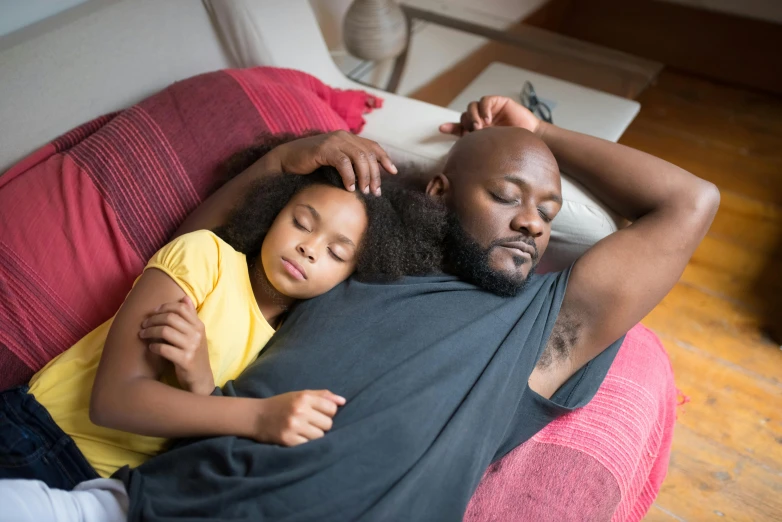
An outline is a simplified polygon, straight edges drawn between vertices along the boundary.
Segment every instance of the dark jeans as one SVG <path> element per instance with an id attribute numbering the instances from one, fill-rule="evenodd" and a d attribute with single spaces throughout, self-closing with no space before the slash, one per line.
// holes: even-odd
<path id="1" fill-rule="evenodd" d="M 48 412 L 28 391 L 28 387 L 24 386 L 0 392 L 0 478 L 17 478 L 41 480 L 51 487 L 66 490 L 70 490 L 81 482 L 99 477 L 82 454 L 71 437 L 64 433 L 54 421 Z"/>

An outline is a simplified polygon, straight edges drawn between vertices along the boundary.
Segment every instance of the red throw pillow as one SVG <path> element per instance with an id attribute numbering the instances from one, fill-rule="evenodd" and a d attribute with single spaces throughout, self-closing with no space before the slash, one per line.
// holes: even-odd
<path id="1" fill-rule="evenodd" d="M 362 115 L 380 104 L 380 100 L 360 91 L 341 91 L 328 87 L 314 77 L 294 70 L 259 67 L 210 73 L 184 80 L 124 111 L 101 117 L 60 137 L 8 170 L 0 180 L 0 389 L 26 382 L 34 372 L 115 313 L 150 256 L 166 242 L 185 217 L 219 185 L 218 166 L 236 151 L 251 144 L 262 133 L 346 130 L 358 132 L 363 124 Z"/>

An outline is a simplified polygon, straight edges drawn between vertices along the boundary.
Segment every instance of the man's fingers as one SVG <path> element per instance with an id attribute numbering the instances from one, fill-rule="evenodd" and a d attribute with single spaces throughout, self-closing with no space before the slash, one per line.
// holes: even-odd
<path id="1" fill-rule="evenodd" d="M 340 151 L 328 163 L 337 169 L 343 181 L 345 188 L 349 191 L 354 191 L 356 188 L 356 177 L 350 157 Z"/>
<path id="2" fill-rule="evenodd" d="M 378 144 L 374 142 L 374 153 L 376 157 L 378 162 L 382 165 L 385 170 L 391 174 L 397 174 L 398 170 L 391 159 L 383 148 Z"/>
<path id="3" fill-rule="evenodd" d="M 473 130 L 473 119 L 469 112 L 463 112 L 460 118 L 460 125 L 462 129 L 462 135 L 472 131 Z"/>
<path id="4" fill-rule="evenodd" d="M 454 135 L 457 136 L 461 136 L 463 127 L 460 123 L 452 123 L 451 122 L 440 125 L 439 130 L 441 133 Z"/>
<path id="5" fill-rule="evenodd" d="M 485 124 L 490 125 L 492 121 L 492 114 L 494 107 L 496 103 L 496 97 L 492 96 L 485 96 L 480 99 L 478 106 L 480 116 L 485 123 Z"/>
<path id="6" fill-rule="evenodd" d="M 370 191 L 376 196 L 381 196 L 381 187 L 380 166 L 374 153 L 375 152 L 370 152 L 368 158 L 370 173 Z"/>
<path id="7" fill-rule="evenodd" d="M 483 121 L 480 115 L 477 102 L 471 102 L 468 107 L 468 111 L 470 118 L 470 122 L 471 126 L 466 126 L 467 129 L 474 131 L 479 130 L 483 128 Z"/>
<path id="8" fill-rule="evenodd" d="M 357 182 L 357 189 L 364 193 L 368 194 L 370 190 L 371 170 L 369 159 L 367 153 L 363 150 L 358 148 L 353 150 L 351 154 L 353 162 L 354 170 L 356 174 Z"/>
<path id="9" fill-rule="evenodd" d="M 149 350 L 178 366 L 185 366 L 185 355 L 183 350 L 171 345 L 163 343 L 151 343 L 149 346 Z"/>
<path id="10" fill-rule="evenodd" d="M 359 190 L 366 194 L 371 192 L 380 196 L 381 174 L 380 166 L 392 174 L 396 174 L 398 170 L 384 149 L 374 141 L 368 140 L 343 131 L 337 131 L 328 135 L 318 146 L 317 156 L 314 160 L 317 164 L 333 166 L 337 169 L 343 181 L 345 188 L 350 191 Z"/>

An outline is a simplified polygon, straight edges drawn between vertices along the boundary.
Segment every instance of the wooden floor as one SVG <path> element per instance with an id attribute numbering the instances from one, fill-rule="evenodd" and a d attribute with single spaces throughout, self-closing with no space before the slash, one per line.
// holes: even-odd
<path id="1" fill-rule="evenodd" d="M 691 261 L 677 286 L 643 322 L 659 335 L 671 356 L 678 387 L 691 400 L 679 412 L 668 476 L 656 501 L 645 521 L 782 521 L 782 350 L 764 332 L 765 327 L 782 325 L 782 99 L 723 86 L 667 69 L 640 96 L 641 112 L 622 138 L 621 143 L 652 153 L 719 185 L 722 195 L 721 206 L 711 230 Z M 445 84 L 438 90 L 436 80 L 418 93 L 420 99 L 446 106 L 454 96 Z"/>
<path id="2" fill-rule="evenodd" d="M 782 283 L 782 99 L 721 86 L 680 73 L 664 71 L 657 82 L 640 96 L 641 112 L 619 142 L 657 155 L 717 184 L 721 190 L 721 208 L 706 238 L 697 251 L 677 286 L 643 322 L 660 336 L 670 355 L 678 387 L 691 399 L 679 413 L 668 476 L 657 501 L 645 521 L 703 521 L 707 520 L 782 521 L 782 351 L 764 332 L 768 326 L 780 326 Z"/>

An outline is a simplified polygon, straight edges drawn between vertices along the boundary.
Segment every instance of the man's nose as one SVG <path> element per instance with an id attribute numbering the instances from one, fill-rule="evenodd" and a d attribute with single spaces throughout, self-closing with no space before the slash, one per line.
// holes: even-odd
<path id="1" fill-rule="evenodd" d="M 544 228 L 544 223 L 542 218 L 536 208 L 530 209 L 521 209 L 521 211 L 516 214 L 511 222 L 511 228 L 515 231 L 525 233 L 531 237 L 538 237 L 542 235 Z"/>

